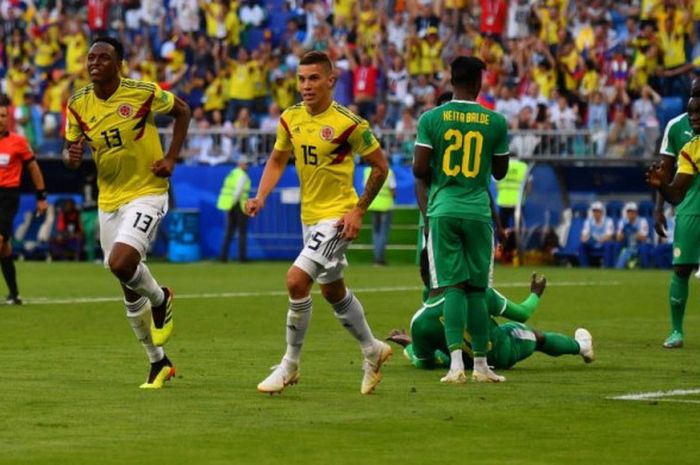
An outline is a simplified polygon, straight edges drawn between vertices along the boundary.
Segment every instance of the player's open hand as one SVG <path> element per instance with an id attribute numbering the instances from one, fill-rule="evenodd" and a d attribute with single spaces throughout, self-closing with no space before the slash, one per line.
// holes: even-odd
<path id="1" fill-rule="evenodd" d="M 410 335 L 403 329 L 393 329 L 385 339 L 387 341 L 393 342 L 403 347 L 405 347 L 412 342 Z"/>
<path id="2" fill-rule="evenodd" d="M 647 184 L 651 187 L 656 188 L 660 187 L 663 183 L 664 177 L 664 173 L 663 169 L 660 164 L 656 163 L 652 163 L 647 170 L 645 176 Z"/>
<path id="3" fill-rule="evenodd" d="M 537 273 L 533 271 L 531 278 L 531 284 L 530 288 L 531 292 L 535 294 L 540 298 L 546 287 L 547 282 L 546 277 L 542 276 L 538 278 Z"/>
<path id="4" fill-rule="evenodd" d="M 351 241 L 358 237 L 362 221 L 363 213 L 361 209 L 355 207 L 347 213 L 335 224 L 341 231 L 341 236 L 342 240 Z"/>
<path id="5" fill-rule="evenodd" d="M 64 150 L 63 157 L 64 164 L 71 169 L 77 169 L 80 165 L 82 161 L 84 151 L 84 147 L 85 137 L 81 136 L 79 140 L 75 142 L 68 142 L 68 148 Z"/>
<path id="6" fill-rule="evenodd" d="M 255 217 L 260 210 L 264 207 L 264 201 L 256 197 L 257 198 L 247 199 L 245 206 L 245 214 L 251 217 Z"/>
<path id="7" fill-rule="evenodd" d="M 159 160 L 158 160 L 152 164 L 151 169 L 152 173 L 157 177 L 166 178 L 172 176 L 174 169 L 175 161 L 170 158 L 164 158 Z"/>
<path id="8" fill-rule="evenodd" d="M 666 233 L 667 229 L 667 222 L 663 211 L 655 210 L 654 215 L 654 228 L 656 232 L 660 237 L 665 238 L 667 237 Z"/>

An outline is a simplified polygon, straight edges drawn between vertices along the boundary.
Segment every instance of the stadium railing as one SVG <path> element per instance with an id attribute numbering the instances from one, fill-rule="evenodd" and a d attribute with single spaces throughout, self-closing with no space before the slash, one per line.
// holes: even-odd
<path id="1" fill-rule="evenodd" d="M 276 135 L 275 131 L 255 129 L 201 128 L 190 128 L 183 155 L 186 162 L 195 163 L 214 164 L 235 162 L 241 153 L 259 162 L 264 162 L 273 147 Z M 570 130 L 509 130 L 509 142 L 511 153 L 521 158 L 537 161 L 550 161 L 566 159 L 583 160 L 609 160 L 609 157 L 595 155 L 602 152 L 596 146 L 596 135 L 585 129 Z M 393 130 L 380 130 L 375 132 L 380 141 L 385 152 L 396 163 L 408 163 L 412 160 L 415 137 L 415 131 L 400 132 Z M 170 129 L 159 129 L 166 147 L 172 134 Z"/>

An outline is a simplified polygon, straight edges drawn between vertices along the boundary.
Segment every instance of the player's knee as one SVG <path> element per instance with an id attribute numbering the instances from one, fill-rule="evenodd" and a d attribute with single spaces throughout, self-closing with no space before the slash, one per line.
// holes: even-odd
<path id="1" fill-rule="evenodd" d="M 329 285 L 321 286 L 321 292 L 323 296 L 326 301 L 332 304 L 337 303 L 344 299 L 347 293 L 347 291 L 344 284 L 339 286 L 335 286 Z"/>
<path id="2" fill-rule="evenodd" d="M 287 286 L 288 292 L 290 297 L 294 299 L 300 299 L 304 298 L 308 296 L 310 292 L 310 279 L 302 275 L 294 270 L 290 270 L 287 275 Z"/>
<path id="3" fill-rule="evenodd" d="M 128 257 L 113 254 L 109 256 L 108 265 L 111 272 L 122 282 L 128 282 L 133 276 L 139 263 L 131 263 Z"/>
<path id="4" fill-rule="evenodd" d="M 690 265 L 678 265 L 674 266 L 674 273 L 678 276 L 682 278 L 687 278 L 691 275 L 694 270 L 694 266 Z"/>

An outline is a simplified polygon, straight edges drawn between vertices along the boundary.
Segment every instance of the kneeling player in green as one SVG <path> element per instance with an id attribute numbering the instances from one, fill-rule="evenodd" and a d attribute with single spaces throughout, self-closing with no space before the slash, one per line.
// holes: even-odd
<path id="1" fill-rule="evenodd" d="M 586 363 L 592 362 L 594 358 L 591 333 L 582 328 L 576 330 L 574 338 L 559 333 L 549 332 L 541 332 L 524 324 L 538 306 L 540 297 L 546 286 L 546 279 L 538 280 L 533 273 L 530 289 L 531 293 L 523 302 L 518 304 L 507 299 L 492 287 L 486 290 L 487 310 L 491 314 L 489 332 L 491 345 L 487 354 L 488 364 L 498 369 L 506 369 L 527 358 L 537 351 L 553 356 L 568 355 L 581 355 Z M 445 338 L 443 313 L 444 294 L 431 295 L 411 319 L 410 336 L 403 330 L 393 330 L 387 339 L 403 346 L 406 357 L 418 368 L 428 369 L 450 365 L 449 352 Z M 471 366 L 473 359 L 469 332 L 465 332 L 462 354 L 465 366 Z M 501 316 L 514 321 L 500 325 L 495 321 L 494 316 Z"/>

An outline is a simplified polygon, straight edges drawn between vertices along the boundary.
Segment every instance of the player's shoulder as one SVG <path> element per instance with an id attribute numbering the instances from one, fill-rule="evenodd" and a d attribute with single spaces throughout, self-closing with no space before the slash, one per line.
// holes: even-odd
<path id="1" fill-rule="evenodd" d="M 337 102 L 333 101 L 331 105 L 331 110 L 338 119 L 342 121 L 348 121 L 352 124 L 362 124 L 365 120 L 359 116 L 354 113 L 349 109 L 343 105 Z"/>
<path id="2" fill-rule="evenodd" d="M 670 129 L 681 128 L 681 126 L 686 125 L 684 124 L 689 124 L 688 116 L 687 112 L 685 112 L 675 117 L 668 121 L 666 128 Z"/>
<path id="3" fill-rule="evenodd" d="M 688 152 L 689 155 L 694 155 L 696 158 L 700 157 L 700 136 L 694 135 L 681 149 L 681 151 Z"/>
<path id="4" fill-rule="evenodd" d="M 73 108 L 82 101 L 85 101 L 88 96 L 94 93 L 94 88 L 93 84 L 89 84 L 77 90 L 70 98 L 67 105 Z"/>
<path id="5" fill-rule="evenodd" d="M 157 85 L 151 82 L 144 81 L 128 78 L 122 78 L 121 83 L 122 88 L 133 91 L 137 92 L 154 93 L 157 89 Z"/>
<path id="6" fill-rule="evenodd" d="M 300 102 L 287 108 L 282 112 L 281 117 L 283 120 L 288 122 L 295 117 L 302 115 L 304 110 L 303 104 L 304 103 Z"/>

